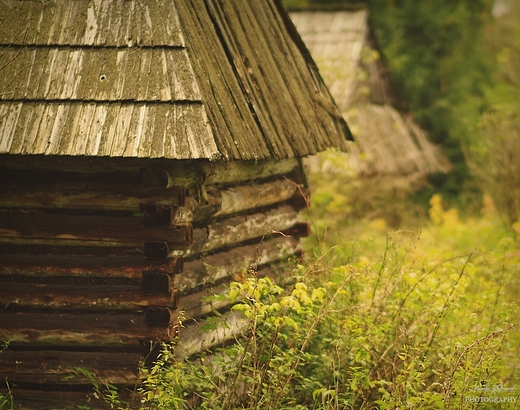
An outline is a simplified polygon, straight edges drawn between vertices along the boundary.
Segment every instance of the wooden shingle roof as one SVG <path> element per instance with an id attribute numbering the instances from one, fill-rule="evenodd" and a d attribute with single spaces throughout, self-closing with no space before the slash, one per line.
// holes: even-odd
<path id="1" fill-rule="evenodd" d="M 374 42 L 368 23 L 368 11 L 362 6 L 349 6 L 328 8 L 319 7 L 292 11 L 290 15 L 292 20 L 316 63 L 324 80 L 351 129 L 355 139 L 350 160 L 362 175 L 422 176 L 433 173 L 450 171 L 451 166 L 440 149 L 429 141 L 426 133 L 415 124 L 409 114 L 400 109 L 393 92 L 384 66 Z M 356 154 L 363 159 L 355 163 Z"/>
<path id="2" fill-rule="evenodd" d="M 351 105 L 356 87 L 356 76 L 359 72 L 358 68 L 360 64 L 361 54 L 365 46 L 369 31 L 367 21 L 368 13 L 365 8 L 349 10 L 335 10 L 329 11 L 320 9 L 295 11 L 290 13 L 291 18 L 307 47 L 311 53 L 327 83 L 329 89 L 341 111 L 346 111 Z"/>
<path id="3" fill-rule="evenodd" d="M 0 3 L 0 154 L 143 158 L 252 160 L 288 158 L 309 155 L 333 146 L 344 151 L 350 132 L 278 0 L 49 0 L 44 2 L 14 0 Z"/>

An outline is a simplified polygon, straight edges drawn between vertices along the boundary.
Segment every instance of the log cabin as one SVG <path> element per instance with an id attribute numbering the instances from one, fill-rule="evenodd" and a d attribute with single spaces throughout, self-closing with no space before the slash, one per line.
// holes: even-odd
<path id="1" fill-rule="evenodd" d="M 12 0 L 0 3 L 0 340 L 10 343 L 0 354 L 0 374 L 4 394 L 11 392 L 18 407 L 39 409 L 72 408 L 93 403 L 91 380 L 77 368 L 85 369 L 101 382 L 131 389 L 139 382 L 138 364 L 153 359 L 156 346 L 179 336 L 183 358 L 208 349 L 232 334 L 201 334 L 203 319 L 215 309 L 225 312 L 228 306 L 203 303 L 204 297 L 217 291 L 249 269 L 257 274 L 276 274 L 277 268 L 301 253 L 299 238 L 309 231 L 299 214 L 308 196 L 301 159 L 330 147 L 345 151 L 351 133 L 279 0 L 62 0 L 34 1 Z"/>

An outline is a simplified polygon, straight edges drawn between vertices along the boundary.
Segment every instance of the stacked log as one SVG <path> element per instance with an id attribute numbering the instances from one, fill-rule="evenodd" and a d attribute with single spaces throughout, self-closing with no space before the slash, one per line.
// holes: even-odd
<path id="1" fill-rule="evenodd" d="M 9 348 L 0 354 L 0 374 L 27 408 L 56 408 L 46 391 L 59 391 L 61 398 L 71 396 L 70 402 L 77 404 L 78 397 L 89 400 L 93 374 L 99 381 L 132 390 L 139 381 L 139 364 L 153 362 L 159 345 L 180 336 L 179 354 L 189 356 L 223 342 L 234 334 L 206 335 L 199 332 L 204 319 L 215 310 L 226 312 L 230 307 L 228 303 L 210 304 L 205 297 L 223 291 L 232 280 L 239 280 L 247 270 L 253 270 L 259 274 L 272 275 L 276 265 L 301 252 L 298 237 L 306 234 L 307 226 L 301 223 L 299 211 L 306 202 L 298 161 L 251 163 L 167 163 L 134 162 L 129 165 L 96 167 L 66 160 L 57 162 L 5 163 L 0 170 L 0 276 L 0 340 L 9 341 Z M 240 320 L 231 315 L 232 330 L 240 326 Z"/>

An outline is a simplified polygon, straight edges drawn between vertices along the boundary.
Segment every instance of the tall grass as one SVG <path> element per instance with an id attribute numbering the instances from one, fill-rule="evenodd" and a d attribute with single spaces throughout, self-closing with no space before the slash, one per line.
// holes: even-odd
<path id="1" fill-rule="evenodd" d="M 454 210 L 444 211 L 439 197 L 433 197 L 430 212 L 431 223 L 419 231 L 399 231 L 386 233 L 385 224 L 380 221 L 365 223 L 362 236 L 330 255 L 328 262 L 333 268 L 318 276 L 331 278 L 333 283 L 349 277 L 349 292 L 338 301 L 337 315 L 331 319 L 333 333 L 343 336 L 334 340 L 334 363 L 344 363 L 341 382 L 345 400 L 343 404 L 358 408 L 471 408 L 471 400 L 483 390 L 479 386 L 514 385 L 518 380 L 519 315 L 515 303 L 519 287 L 519 243 L 502 229 L 498 220 L 490 218 L 473 219 L 462 222 Z"/>
<path id="2" fill-rule="evenodd" d="M 172 352 L 175 346 L 167 346 L 155 368 L 144 370 L 142 409 L 475 409 L 500 409 L 517 407 L 520 387 L 520 315 L 516 304 L 520 288 L 520 241 L 503 228 L 497 217 L 492 216 L 462 220 L 454 210 L 444 210 L 441 197 L 433 197 L 429 213 L 430 221 L 420 230 L 389 231 L 382 220 L 358 222 L 356 237 L 331 244 L 315 237 L 308 242 L 308 255 L 304 261 L 296 261 L 291 274 L 281 287 L 268 278 L 259 278 L 253 270 L 248 271 L 243 281 L 231 283 L 227 297 L 235 302 L 234 309 L 242 314 L 246 331 L 236 343 L 199 357 L 197 361 L 176 361 Z M 338 223 L 335 236 L 348 234 L 349 228 Z"/>

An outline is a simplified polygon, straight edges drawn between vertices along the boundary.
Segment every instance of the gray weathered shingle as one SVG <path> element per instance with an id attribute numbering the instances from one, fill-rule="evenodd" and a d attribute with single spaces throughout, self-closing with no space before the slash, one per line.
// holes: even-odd
<path id="1" fill-rule="evenodd" d="M 277 0 L 182 0 L 51 0 L 43 2 L 13 0 L 0 3 L 0 154 L 29 154 L 185 159 L 203 158 L 236 160 L 277 159 L 312 154 L 331 146 L 344 150 L 350 132 L 318 75 L 313 63 L 308 59 L 291 24 Z"/>

